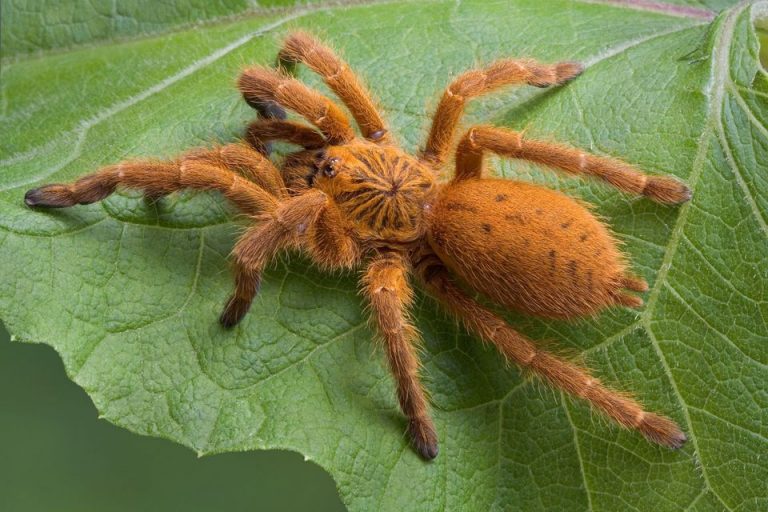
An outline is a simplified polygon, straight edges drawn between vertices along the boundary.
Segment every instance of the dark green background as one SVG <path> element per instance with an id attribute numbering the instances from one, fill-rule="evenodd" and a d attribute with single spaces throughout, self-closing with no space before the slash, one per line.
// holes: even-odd
<path id="1" fill-rule="evenodd" d="M 150 511 L 183 510 L 187 511 L 344 510 L 332 480 L 319 466 L 306 462 L 296 453 L 281 451 L 234 453 L 198 458 L 193 452 L 167 441 L 139 436 L 97 419 L 97 412 L 84 392 L 66 378 L 60 359 L 49 346 L 11 343 L 7 332 L 0 323 L 0 511 L 26 512 L 33 511 Z"/>

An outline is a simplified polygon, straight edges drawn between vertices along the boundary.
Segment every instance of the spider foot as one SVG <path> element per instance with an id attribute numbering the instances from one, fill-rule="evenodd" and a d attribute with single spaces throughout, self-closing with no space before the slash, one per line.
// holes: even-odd
<path id="1" fill-rule="evenodd" d="M 555 67 L 557 78 L 557 84 L 562 84 L 574 79 L 583 73 L 584 67 L 580 62 L 569 61 L 558 63 Z"/>
<path id="2" fill-rule="evenodd" d="M 543 68 L 536 73 L 534 78 L 529 83 L 534 86 L 541 88 L 546 88 L 555 85 L 560 85 L 572 80 L 581 74 L 584 69 L 583 65 L 577 62 L 566 61 L 557 64 L 551 67 Z"/>
<path id="3" fill-rule="evenodd" d="M 413 448 L 418 452 L 420 456 L 426 460 L 432 460 L 437 457 L 439 450 L 437 436 L 433 426 L 430 420 L 413 418 L 409 420 L 408 433 Z"/>
<path id="4" fill-rule="evenodd" d="M 219 321 L 222 326 L 228 329 L 233 327 L 239 323 L 248 311 L 252 301 L 241 299 L 236 296 L 232 296 L 220 316 Z"/>
<path id="5" fill-rule="evenodd" d="M 76 203 L 69 188 L 66 185 L 53 184 L 40 187 L 35 189 L 31 189 L 26 192 L 24 199 L 25 204 L 29 207 L 60 208 L 72 206 Z"/>
<path id="6" fill-rule="evenodd" d="M 648 180 L 642 192 L 642 194 L 658 202 L 668 204 L 679 204 L 690 200 L 692 196 L 691 190 L 683 183 L 674 178 L 662 176 L 651 176 Z"/>
<path id="7" fill-rule="evenodd" d="M 266 119 L 272 119 L 285 120 L 287 117 L 287 112 L 279 104 L 274 101 L 268 100 L 258 101 L 246 98 L 245 101 L 258 112 L 259 116 Z"/>
<path id="8" fill-rule="evenodd" d="M 687 437 L 676 423 L 670 419 L 659 415 L 649 413 L 645 415 L 642 422 L 638 428 L 646 438 L 655 443 L 673 449 L 680 449 L 687 441 Z"/>

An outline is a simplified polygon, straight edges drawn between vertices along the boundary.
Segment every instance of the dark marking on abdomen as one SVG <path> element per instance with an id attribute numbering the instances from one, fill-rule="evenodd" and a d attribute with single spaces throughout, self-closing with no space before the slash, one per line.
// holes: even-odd
<path id="1" fill-rule="evenodd" d="M 490 234 L 492 230 L 492 228 L 490 224 L 485 223 L 481 225 L 483 230 L 486 234 Z"/>
<path id="2" fill-rule="evenodd" d="M 551 249 L 548 254 L 550 263 L 550 275 L 554 275 L 554 274 L 556 270 L 556 251 L 553 249 Z"/>
<path id="3" fill-rule="evenodd" d="M 577 269 L 578 265 L 577 261 L 573 260 L 570 260 L 567 266 L 568 270 L 568 274 L 570 275 L 572 280 L 575 285 L 578 285 L 578 280 Z"/>
<path id="4" fill-rule="evenodd" d="M 514 222 L 520 225 L 524 225 L 526 222 L 526 220 L 521 213 L 516 213 L 514 214 L 508 214 L 504 216 L 505 220 L 512 222 Z"/>
<path id="5" fill-rule="evenodd" d="M 452 211 L 464 211 L 472 213 L 478 213 L 478 210 L 476 208 L 463 204 L 455 202 L 451 202 L 446 204 L 446 209 Z"/>

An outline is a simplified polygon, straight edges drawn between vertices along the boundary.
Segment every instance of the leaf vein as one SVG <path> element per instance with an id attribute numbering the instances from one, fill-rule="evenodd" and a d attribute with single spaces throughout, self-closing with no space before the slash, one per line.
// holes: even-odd
<path id="1" fill-rule="evenodd" d="M 587 500 L 587 510 L 594 510 L 591 495 L 584 459 L 581 450 L 581 446 L 578 434 L 578 430 L 571 416 L 568 404 L 563 392 L 561 390 L 561 403 L 565 412 L 565 415 L 572 430 L 573 436 L 573 440 L 583 482 L 583 484 Z"/>
<path id="2" fill-rule="evenodd" d="M 699 408 L 700 407 L 691 406 L 692 409 L 700 412 L 712 418 L 735 428 L 751 436 L 764 443 L 768 443 L 768 437 L 765 436 L 757 432 L 751 430 L 745 427 L 732 422 L 705 409 Z"/>
<path id="3" fill-rule="evenodd" d="M 708 322 L 704 316 L 697 311 L 667 282 L 664 285 L 667 290 L 675 297 L 677 301 L 698 318 L 704 325 L 715 333 L 730 346 L 737 351 L 748 360 L 761 367 L 764 369 L 768 369 L 768 365 L 756 360 L 747 354 L 723 333 Z"/>

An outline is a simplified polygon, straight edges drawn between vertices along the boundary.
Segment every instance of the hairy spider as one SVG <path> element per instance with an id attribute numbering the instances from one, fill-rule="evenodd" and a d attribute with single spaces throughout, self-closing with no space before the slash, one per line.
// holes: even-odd
<path id="1" fill-rule="evenodd" d="M 522 133 L 492 126 L 475 126 L 466 131 L 455 147 L 455 171 L 449 180 L 441 180 L 467 100 L 514 83 L 546 87 L 565 83 L 580 74 L 583 67 L 570 61 L 547 66 L 532 60 L 498 60 L 487 67 L 462 73 L 441 96 L 424 149 L 416 157 L 404 153 L 393 141 L 367 90 L 342 60 L 312 36 L 299 32 L 289 35 L 278 55 L 282 71 L 258 66 L 244 69 L 237 84 L 246 102 L 258 110 L 262 117 L 249 125 L 244 142 L 211 149 L 199 149 L 171 161 L 128 161 L 106 167 L 69 185 L 52 184 L 28 191 L 24 200 L 29 207 L 65 207 L 96 202 L 109 196 L 119 186 L 141 190 L 153 200 L 181 189 L 217 190 L 254 221 L 234 246 L 235 290 L 219 319 L 223 326 L 232 327 L 244 317 L 258 291 L 262 272 L 279 251 L 294 248 L 305 252 L 316 264 L 325 269 L 362 268 L 361 285 L 384 345 L 411 443 L 421 456 L 430 460 L 438 455 L 438 441 L 418 375 L 417 333 L 408 316 L 412 300 L 412 276 L 472 333 L 496 346 L 504 357 L 535 374 L 552 386 L 584 400 L 622 426 L 635 429 L 651 441 L 675 449 L 687 440 L 678 425 L 668 418 L 646 411 L 636 400 L 606 387 L 586 369 L 542 350 L 507 324 L 500 316 L 471 297 L 477 291 L 503 306 L 547 318 L 571 318 L 594 314 L 612 305 L 639 307 L 643 300 L 625 291 L 644 292 L 648 287 L 644 280 L 627 273 L 627 263 L 609 229 L 582 204 L 563 194 L 537 185 L 483 177 L 483 157 L 486 152 L 534 162 L 572 173 L 595 176 L 623 191 L 672 205 L 690 199 L 690 189 L 671 177 L 646 175 L 625 163 L 555 144 L 525 138 Z M 329 99 L 285 73 L 297 63 L 303 63 L 317 73 L 348 108 L 363 135 L 358 138 L 345 112 Z M 286 141 L 304 148 L 286 156 L 279 171 L 267 157 L 272 140 Z M 318 129 L 285 119 L 284 107 L 298 113 Z"/>

